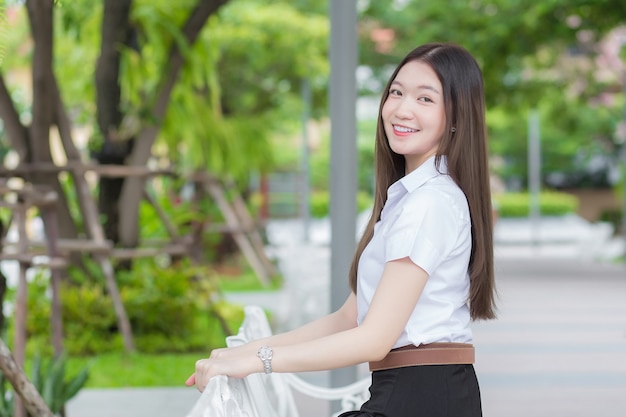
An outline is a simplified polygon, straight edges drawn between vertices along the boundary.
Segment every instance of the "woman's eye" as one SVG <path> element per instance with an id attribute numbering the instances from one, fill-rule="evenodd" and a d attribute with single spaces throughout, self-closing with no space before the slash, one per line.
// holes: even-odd
<path id="1" fill-rule="evenodd" d="M 390 89 L 389 91 L 389 95 L 397 96 L 401 96 L 403 94 L 397 89 Z"/>
<path id="2" fill-rule="evenodd" d="M 418 101 L 428 102 L 426 103 L 431 103 L 434 101 L 431 98 L 427 97 L 420 97 L 419 96 Z"/>

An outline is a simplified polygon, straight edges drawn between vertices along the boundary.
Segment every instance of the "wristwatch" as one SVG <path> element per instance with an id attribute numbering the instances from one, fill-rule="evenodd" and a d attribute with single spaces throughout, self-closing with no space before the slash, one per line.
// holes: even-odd
<path id="1" fill-rule="evenodd" d="M 273 352 L 272 348 L 265 346 L 258 348 L 257 356 L 261 359 L 262 363 L 263 361 L 265 375 L 266 374 L 270 374 L 272 371 L 271 361 L 273 356 Z"/>

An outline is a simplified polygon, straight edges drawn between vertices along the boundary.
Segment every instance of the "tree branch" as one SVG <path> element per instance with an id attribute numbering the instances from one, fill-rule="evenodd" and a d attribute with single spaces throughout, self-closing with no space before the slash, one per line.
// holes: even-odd
<path id="1" fill-rule="evenodd" d="M 184 57 L 178 45 L 174 41 L 169 54 L 169 66 L 160 84 L 160 90 L 158 94 L 151 113 L 154 118 L 157 122 L 157 126 L 151 126 L 145 127 L 139 135 L 133 151 L 131 162 L 132 165 L 145 165 L 151 154 L 151 149 L 159 130 L 159 125 L 165 115 L 172 91 L 174 87 L 181 69 L 184 63 Z M 193 45 L 210 16 L 217 11 L 220 7 L 228 2 L 228 0 L 215 0 L 211 1 L 199 0 L 183 27 L 182 31 L 189 45 Z"/>
<path id="2" fill-rule="evenodd" d="M 0 339 L 0 369 L 7 378 L 13 387 L 15 391 L 23 401 L 24 405 L 30 414 L 34 416 L 49 417 L 53 417 L 52 413 L 32 383 L 29 381 L 20 367 L 15 361 L 9 349 L 2 339 Z"/>
<path id="3" fill-rule="evenodd" d="M 184 63 L 184 57 L 178 46 L 174 41 L 169 54 L 169 66 L 160 85 L 160 89 L 152 110 L 152 114 L 156 121 L 156 124 L 144 127 L 137 137 L 130 159 L 130 165 L 141 166 L 146 164 L 151 155 L 151 150 L 160 129 L 160 124 L 166 112 L 173 88 Z M 119 230 L 120 240 L 124 245 L 132 247 L 138 243 L 138 210 L 143 188 L 143 181 L 136 178 L 129 178 L 124 183 L 120 201 L 120 215 Z M 189 45 L 193 45 L 210 16 L 214 13 L 229 0 L 199 0 L 183 26 L 182 31 Z"/>
<path id="4" fill-rule="evenodd" d="M 11 146 L 18 154 L 20 161 L 28 160 L 29 156 L 28 147 L 28 129 L 21 123 L 19 115 L 15 107 L 9 91 L 6 86 L 3 75 L 0 72 L 0 117 L 2 120 L 10 142 Z"/>
<path id="5" fill-rule="evenodd" d="M 80 161 L 81 158 L 80 153 L 73 142 L 72 133 L 71 122 L 64 105 L 56 78 L 54 76 L 52 82 L 52 87 L 54 107 L 55 111 L 54 116 L 54 122 L 58 129 L 60 138 L 66 154 L 68 161 Z"/>
<path id="6" fill-rule="evenodd" d="M 169 68 L 163 80 L 159 94 L 152 113 L 155 118 L 160 121 L 164 117 L 171 93 L 174 87 L 179 73 L 184 63 L 184 58 L 178 45 L 174 41 L 169 54 Z M 210 16 L 215 13 L 220 7 L 228 2 L 228 0 L 215 0 L 213 1 L 199 0 L 182 29 L 183 34 L 188 44 L 193 45 Z"/>

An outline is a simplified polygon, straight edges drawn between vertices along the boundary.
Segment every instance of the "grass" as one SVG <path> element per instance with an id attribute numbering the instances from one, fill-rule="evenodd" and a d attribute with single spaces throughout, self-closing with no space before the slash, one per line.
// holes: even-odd
<path id="1" fill-rule="evenodd" d="M 257 276 L 253 269 L 248 265 L 246 260 L 240 255 L 236 255 L 230 260 L 214 267 L 217 275 L 217 280 L 220 290 L 224 292 L 253 291 L 274 291 L 280 289 L 283 284 L 283 276 L 277 275 L 270 277 L 270 281 L 268 286 L 264 286 Z"/>
<path id="2" fill-rule="evenodd" d="M 237 276 L 220 273 L 219 276 L 219 282 L 218 284 L 221 291 L 226 292 L 249 291 L 274 291 L 280 289 L 283 284 L 282 277 L 278 276 L 271 277 L 269 285 L 264 287 L 254 273 L 250 271 L 245 271 L 247 272 Z"/>
<path id="3" fill-rule="evenodd" d="M 67 375 L 71 377 L 85 367 L 89 368 L 89 376 L 85 388 L 153 387 L 184 386 L 185 381 L 194 371 L 195 362 L 203 357 L 207 357 L 209 353 L 164 354 L 154 355 L 138 353 L 128 354 L 117 352 L 86 358 L 69 358 L 67 365 Z"/>
<path id="4" fill-rule="evenodd" d="M 195 346 L 207 346 L 200 351 L 191 353 L 175 353 L 161 354 L 136 352 L 131 354 L 120 351 L 82 357 L 69 355 L 66 364 L 66 380 L 73 377 L 86 367 L 90 372 L 85 388 L 161 387 L 183 387 L 186 379 L 193 373 L 196 361 L 209 355 L 212 348 L 224 346 L 224 332 L 215 322 L 212 328 L 210 324 L 201 325 L 196 335 L 202 340 L 199 344 L 191 344 Z M 272 277 L 269 287 L 263 286 L 251 269 L 240 264 L 244 262 L 234 262 L 230 265 L 224 265 L 217 270 L 218 285 L 221 292 L 256 291 L 275 291 L 282 287 L 282 278 L 278 276 Z M 244 315 L 240 306 L 224 303 L 219 308 L 231 332 L 236 332 Z M 26 375 L 31 379 L 32 371 L 32 360 L 27 356 L 25 366 Z M 208 320 L 204 312 L 203 319 Z"/>

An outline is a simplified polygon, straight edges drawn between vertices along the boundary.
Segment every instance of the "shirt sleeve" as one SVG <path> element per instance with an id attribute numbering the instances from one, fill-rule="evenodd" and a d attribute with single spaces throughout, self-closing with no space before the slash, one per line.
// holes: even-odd
<path id="1" fill-rule="evenodd" d="M 430 275 L 451 252 L 460 232 L 460 214 L 452 199 L 445 194 L 433 189 L 421 189 L 408 196 L 395 217 L 391 222 L 384 235 L 385 243 L 385 262 L 409 257 L 417 265 L 423 269 Z"/>

